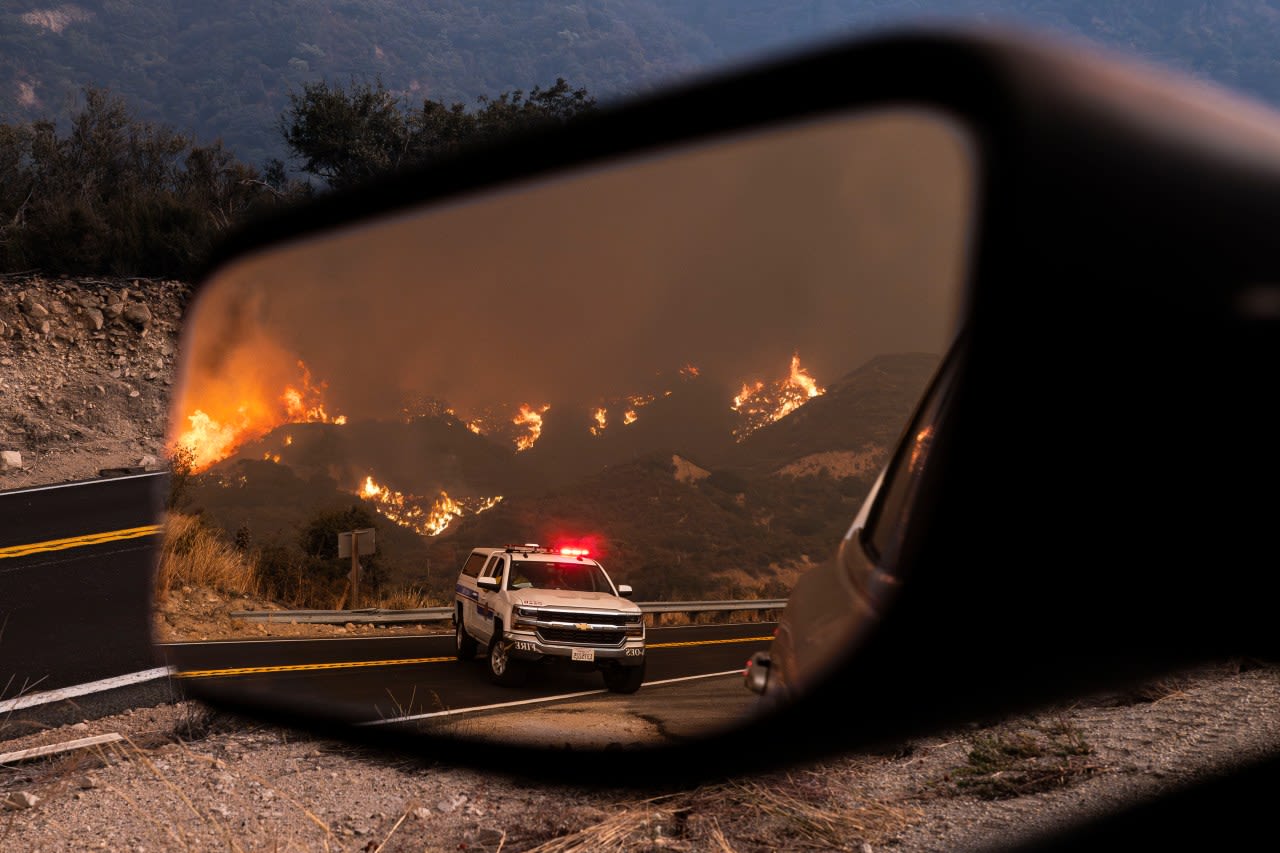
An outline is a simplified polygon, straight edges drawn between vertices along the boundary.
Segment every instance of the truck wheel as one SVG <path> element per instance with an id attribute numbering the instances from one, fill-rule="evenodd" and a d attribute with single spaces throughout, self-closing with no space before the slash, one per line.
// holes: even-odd
<path id="1" fill-rule="evenodd" d="M 523 683 L 526 674 L 526 670 L 523 662 L 511 658 L 508 654 L 508 647 L 502 640 L 501 626 L 495 625 L 495 631 L 492 639 L 489 644 L 488 659 L 491 678 L 494 683 L 503 686 L 515 686 Z"/>
<path id="2" fill-rule="evenodd" d="M 455 636 L 456 656 L 459 661 L 468 661 L 474 658 L 478 649 L 478 642 L 468 634 L 463 623 L 460 618 L 455 621 Z"/>
<path id="3" fill-rule="evenodd" d="M 642 662 L 639 666 L 626 666 L 616 665 L 603 670 L 603 675 L 606 687 L 611 692 L 623 694 L 634 694 L 642 684 L 645 674 L 645 666 Z"/>

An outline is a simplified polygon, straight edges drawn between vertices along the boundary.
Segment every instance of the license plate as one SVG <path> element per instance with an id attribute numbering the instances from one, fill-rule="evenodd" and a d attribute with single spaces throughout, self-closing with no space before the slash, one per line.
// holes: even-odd
<path id="1" fill-rule="evenodd" d="M 594 661 L 595 657 L 595 649 L 578 649 L 576 648 L 571 650 L 571 659 L 575 661 Z"/>

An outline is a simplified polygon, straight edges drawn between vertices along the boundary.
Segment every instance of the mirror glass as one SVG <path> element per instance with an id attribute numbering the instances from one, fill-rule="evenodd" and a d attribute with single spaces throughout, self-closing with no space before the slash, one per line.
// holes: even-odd
<path id="1" fill-rule="evenodd" d="M 463 736 L 599 748 L 664 742 L 730 726 L 756 708 L 741 674 L 750 655 L 769 646 L 779 611 L 798 576 L 832 557 L 955 332 L 975 202 L 976 166 L 971 140 L 950 117 L 905 107 L 824 117 L 653 151 L 333 230 L 238 259 L 206 281 L 188 315 L 169 437 L 176 459 L 165 553 L 157 581 L 155 638 L 165 658 L 198 688 L 369 724 L 402 721 Z"/>

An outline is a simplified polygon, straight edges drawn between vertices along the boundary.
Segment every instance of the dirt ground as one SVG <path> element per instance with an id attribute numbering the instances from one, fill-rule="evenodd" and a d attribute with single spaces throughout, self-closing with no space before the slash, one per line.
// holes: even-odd
<path id="1" fill-rule="evenodd" d="M 646 792 L 531 786 L 469 770 L 398 759 L 214 713 L 194 702 L 147 708 L 16 738 L 1 734 L 0 850 L 540 851 L 651 850 L 964 850 L 1004 844 L 1280 750 L 1280 669 L 1228 661 L 1104 702 L 1086 703 L 912 741 L 892 755 L 846 755 L 815 765 L 707 786 Z M 0 490 L 95 477 L 102 468 L 163 466 L 163 422 L 187 286 L 177 282 L 134 280 L 71 280 L 10 277 L 0 283 Z M 338 636 L 422 631 L 422 627 L 257 625 L 229 618 L 229 611 L 271 608 L 271 603 L 182 586 L 166 607 L 178 624 L 157 620 L 158 637 Z M 121 739 L 31 760 L 10 753 L 44 744 L 62 744 L 94 735 L 119 735 Z"/>

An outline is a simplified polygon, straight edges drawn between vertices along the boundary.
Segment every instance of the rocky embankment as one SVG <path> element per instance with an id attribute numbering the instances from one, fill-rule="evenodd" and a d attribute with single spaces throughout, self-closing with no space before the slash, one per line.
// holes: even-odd
<path id="1" fill-rule="evenodd" d="M 0 276 L 0 490 L 96 477 L 103 468 L 161 468 L 165 462 L 164 431 L 182 313 L 191 289 L 182 282 L 144 279 L 71 279 L 30 276 Z"/>

